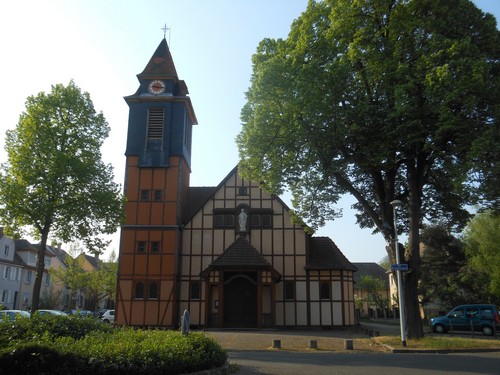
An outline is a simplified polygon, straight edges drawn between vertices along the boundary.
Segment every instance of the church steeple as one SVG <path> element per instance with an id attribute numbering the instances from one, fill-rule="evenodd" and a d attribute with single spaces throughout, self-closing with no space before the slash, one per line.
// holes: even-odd
<path id="1" fill-rule="evenodd" d="M 120 256 L 117 312 L 117 323 L 144 326 L 155 325 L 172 327 L 179 321 L 178 300 L 178 276 L 181 272 L 178 254 L 181 248 L 182 215 L 191 171 L 191 140 L 192 128 L 197 122 L 185 82 L 179 79 L 167 42 L 163 39 L 142 72 L 137 75 L 139 87 L 135 93 L 124 98 L 129 107 L 129 118 L 126 151 L 126 165 L 124 189 L 126 200 L 126 221 L 122 228 L 122 238 L 120 246 Z"/>
<path id="2" fill-rule="evenodd" d="M 169 167 L 169 157 L 182 157 L 190 168 L 191 160 L 191 129 L 197 122 L 187 87 L 184 81 L 179 79 L 167 42 L 164 38 L 159 45 L 143 71 L 137 75 L 140 85 L 135 94 L 125 97 L 126 101 L 130 108 L 126 156 L 138 156 L 140 167 Z"/>
<path id="3" fill-rule="evenodd" d="M 139 79 L 149 79 L 162 78 L 166 79 L 168 78 L 176 80 L 178 79 L 177 73 L 175 67 L 166 39 L 163 39 L 157 48 L 144 70 L 138 76 Z"/>

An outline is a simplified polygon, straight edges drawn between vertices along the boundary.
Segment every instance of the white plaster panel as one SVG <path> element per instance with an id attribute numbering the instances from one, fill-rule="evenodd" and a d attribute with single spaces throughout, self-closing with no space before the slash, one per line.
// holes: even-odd
<path id="1" fill-rule="evenodd" d="M 335 300 L 341 300 L 342 295 L 341 294 L 341 282 L 339 281 L 335 281 L 333 282 L 332 283 L 332 299 Z"/>
<path id="2" fill-rule="evenodd" d="M 320 325 L 320 318 L 319 307 L 319 303 L 315 302 L 310 304 L 311 316 L 311 325 L 316 326 Z"/>
<path id="3" fill-rule="evenodd" d="M 296 297 L 297 301 L 307 301 L 307 283 L 305 282 L 296 282 Z"/>
<path id="4" fill-rule="evenodd" d="M 333 305 L 333 318 L 334 320 L 333 324 L 336 325 L 342 325 L 342 303 L 340 302 L 334 302 Z"/>
<path id="5" fill-rule="evenodd" d="M 297 325 L 301 325 L 303 326 L 307 325 L 307 303 L 297 303 Z"/>
<path id="6" fill-rule="evenodd" d="M 322 325 L 332 325 L 331 312 L 331 304 L 328 302 L 322 302 L 321 305 L 322 321 Z"/>
<path id="7" fill-rule="evenodd" d="M 296 325 L 295 312 L 295 304 L 293 303 L 285 303 L 285 325 L 293 326 Z"/>
<path id="8" fill-rule="evenodd" d="M 319 283 L 316 281 L 312 281 L 310 284 L 310 295 L 311 300 L 318 300 L 319 298 Z"/>

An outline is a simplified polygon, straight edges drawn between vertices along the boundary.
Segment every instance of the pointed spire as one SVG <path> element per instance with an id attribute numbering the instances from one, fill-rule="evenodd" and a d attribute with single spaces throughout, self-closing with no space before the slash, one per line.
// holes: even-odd
<path id="1" fill-rule="evenodd" d="M 174 63 L 165 37 L 160 43 L 143 72 L 138 75 L 138 78 L 149 78 L 172 79 L 177 80 L 178 78 Z"/>

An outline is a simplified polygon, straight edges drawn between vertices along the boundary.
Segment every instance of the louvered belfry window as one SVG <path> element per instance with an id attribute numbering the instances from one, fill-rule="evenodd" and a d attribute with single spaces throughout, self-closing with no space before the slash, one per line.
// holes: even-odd
<path id="1" fill-rule="evenodd" d="M 148 113 L 148 117 L 147 138 L 150 139 L 163 139 L 164 117 L 164 110 L 161 108 L 150 108 Z"/>

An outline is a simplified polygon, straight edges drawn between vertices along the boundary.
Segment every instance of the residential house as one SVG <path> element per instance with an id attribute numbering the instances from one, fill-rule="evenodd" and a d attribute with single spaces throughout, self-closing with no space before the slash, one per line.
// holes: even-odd
<path id="1" fill-rule="evenodd" d="M 378 318 L 390 315 L 391 303 L 391 292 L 389 282 L 390 276 L 385 269 L 376 263 L 360 263 L 356 262 L 352 264 L 357 268 L 357 272 L 354 275 L 354 291 L 356 298 L 360 305 L 359 310 L 360 317 Z M 371 299 L 367 290 L 361 287 L 359 282 L 364 276 L 369 276 L 378 279 L 382 281 L 383 288 L 377 290 L 376 293 L 381 300 L 386 301 L 385 311 L 371 301 Z"/>
<path id="2" fill-rule="evenodd" d="M 15 243 L 13 239 L 9 238 L 4 235 L 3 227 L 0 227 L 0 304 L 6 309 L 20 309 L 20 283 L 23 267 L 24 265 L 21 259 L 15 252 Z"/>
<path id="3" fill-rule="evenodd" d="M 38 257 L 38 250 L 37 246 L 32 244 L 26 240 L 22 239 L 20 240 L 15 240 L 15 250 L 21 259 L 24 265 L 21 276 L 20 287 L 20 294 L 21 300 L 20 309 L 31 309 L 33 290 L 36 274 L 36 269 Z M 47 251 L 45 255 L 45 267 L 40 292 L 40 296 L 49 295 L 51 291 L 51 277 L 48 271 L 51 265 L 52 260 L 55 256 L 51 252 Z"/>

